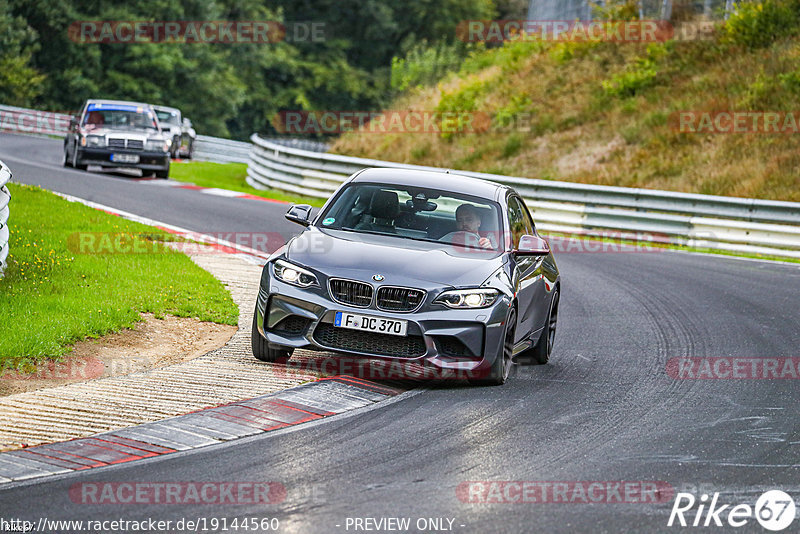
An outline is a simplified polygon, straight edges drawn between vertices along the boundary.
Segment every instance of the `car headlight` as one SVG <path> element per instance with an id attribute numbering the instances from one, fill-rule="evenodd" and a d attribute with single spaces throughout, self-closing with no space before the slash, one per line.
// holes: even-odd
<path id="1" fill-rule="evenodd" d="M 85 137 L 85 142 L 84 146 L 98 148 L 105 147 L 105 137 L 98 135 L 89 135 Z"/>
<path id="2" fill-rule="evenodd" d="M 319 285 L 316 277 L 312 272 L 290 263 L 282 260 L 277 260 L 273 265 L 273 271 L 276 277 L 282 281 L 296 286 L 305 288 L 314 285 Z"/>
<path id="3" fill-rule="evenodd" d="M 146 140 L 146 150 L 151 151 L 156 151 L 167 152 L 169 149 L 169 144 L 167 141 L 159 139 Z"/>
<path id="4" fill-rule="evenodd" d="M 471 309 L 488 307 L 494 303 L 500 294 L 498 290 L 490 288 L 478 288 L 474 289 L 465 289 L 445 291 L 436 298 L 434 302 L 443 304 L 451 308 L 458 309 Z"/>

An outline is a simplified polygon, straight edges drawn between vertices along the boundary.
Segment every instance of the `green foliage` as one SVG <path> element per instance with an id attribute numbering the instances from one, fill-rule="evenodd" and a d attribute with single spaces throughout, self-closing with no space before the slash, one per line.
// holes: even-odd
<path id="1" fill-rule="evenodd" d="M 76 111 L 86 98 L 120 98 L 176 106 L 192 119 L 199 133 L 246 139 L 254 132 L 274 133 L 269 121 L 282 109 L 377 109 L 389 101 L 392 57 L 403 57 L 422 41 L 442 50 L 452 49 L 458 23 L 467 19 L 490 19 L 495 15 L 493 0 L 411 0 L 401 3 L 391 0 L 151 0 L 123 3 L 92 0 L 0 0 L 0 101 L 56 111 Z M 73 41 L 67 29 L 75 21 L 142 21 L 146 20 L 165 21 L 310 21 L 325 24 L 323 41 L 288 39 L 275 43 L 189 43 L 90 44 Z M 456 67 L 452 54 L 448 52 L 433 74 Z M 510 0 L 506 9 L 516 9 Z"/>
<path id="2" fill-rule="evenodd" d="M 446 112 L 461 112 L 476 111 L 479 106 L 479 102 L 481 98 L 488 93 L 491 87 L 491 80 L 476 79 L 468 83 L 463 84 L 458 90 L 451 92 L 444 92 L 436 108 L 437 111 Z"/>
<path id="3" fill-rule="evenodd" d="M 736 4 L 736 8 L 727 21 L 723 29 L 725 41 L 753 49 L 765 47 L 780 39 L 797 34 L 800 20 L 798 13 L 798 3 L 794 0 L 764 0 L 763 2 L 747 1 L 742 1 Z"/>
<path id="4" fill-rule="evenodd" d="M 476 47 L 468 56 L 459 72 L 460 75 L 466 75 L 478 72 L 490 66 L 496 66 L 507 73 L 513 72 L 519 69 L 526 59 L 547 49 L 549 44 L 534 40 L 517 40 L 504 43 L 501 47 L 492 48 Z"/>
<path id="5" fill-rule="evenodd" d="M 600 19 L 617 21 L 632 20 L 639 20 L 639 4 L 640 0 L 608 0 L 603 2 L 594 1 L 590 2 L 595 16 Z"/>
<path id="6" fill-rule="evenodd" d="M 430 46 L 423 42 L 410 50 L 404 58 L 396 57 L 392 58 L 390 87 L 396 91 L 405 91 L 411 88 L 433 84 L 444 78 L 447 74 L 458 70 L 465 57 L 467 48 L 459 43 L 441 43 L 435 46 Z"/>
<path id="7" fill-rule="evenodd" d="M 506 141 L 502 149 L 501 158 L 507 158 L 511 157 L 515 155 L 519 152 L 523 145 L 524 141 L 522 136 L 518 133 L 514 133 L 509 136 Z"/>
<path id="8" fill-rule="evenodd" d="M 495 111 L 493 123 L 499 128 L 506 128 L 513 127 L 520 115 L 530 112 L 532 106 L 532 102 L 530 98 L 527 94 L 520 92 L 511 96 L 507 104 Z"/>
<path id="9" fill-rule="evenodd" d="M 478 79 L 468 83 L 464 84 L 457 90 L 449 93 L 444 91 L 436 108 L 438 112 L 458 112 L 457 121 L 458 125 L 451 131 L 442 132 L 440 135 L 443 139 L 450 139 L 458 132 L 464 131 L 467 123 L 472 121 L 475 116 L 469 113 L 478 111 L 480 103 L 483 97 L 490 92 L 493 82 L 490 78 L 486 80 Z"/>
<path id="10" fill-rule="evenodd" d="M 648 45 L 646 55 L 638 58 L 621 72 L 614 75 L 608 80 L 601 82 L 605 94 L 616 97 L 630 97 L 638 94 L 645 89 L 656 84 L 658 73 L 658 61 L 670 52 L 674 42 L 661 44 L 652 43 Z"/>
<path id="11" fill-rule="evenodd" d="M 35 31 L 27 25 L 24 19 L 13 15 L 6 0 L 0 0 L 0 95 L 4 95 L 1 103 L 8 105 L 25 106 L 30 105 L 41 92 L 45 77 L 30 65 L 33 54 L 37 49 L 36 39 L 37 35 Z"/>

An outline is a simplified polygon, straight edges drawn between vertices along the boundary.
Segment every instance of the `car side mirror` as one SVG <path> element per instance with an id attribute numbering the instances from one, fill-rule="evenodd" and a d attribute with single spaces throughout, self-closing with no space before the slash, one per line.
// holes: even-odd
<path id="1" fill-rule="evenodd" d="M 285 216 L 286 219 L 306 227 L 310 225 L 311 221 L 311 215 L 312 207 L 309 205 L 301 204 L 291 206 Z"/>
<path id="2" fill-rule="evenodd" d="M 522 256 L 533 256 L 546 255 L 550 253 L 550 248 L 548 242 L 539 236 L 535 235 L 523 235 L 520 238 L 518 247 L 514 250 L 514 254 Z"/>

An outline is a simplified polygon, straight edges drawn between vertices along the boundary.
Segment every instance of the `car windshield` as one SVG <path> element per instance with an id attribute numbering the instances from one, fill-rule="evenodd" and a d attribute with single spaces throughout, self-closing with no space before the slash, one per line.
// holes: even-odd
<path id="1" fill-rule="evenodd" d="M 159 130 L 152 113 L 146 110 L 107 108 L 96 108 L 90 107 L 84 117 L 82 126 L 89 129 L 107 128 L 129 130 Z"/>
<path id="2" fill-rule="evenodd" d="M 159 122 L 169 124 L 176 125 L 180 125 L 180 121 L 177 112 L 161 111 L 157 110 L 156 113 Z"/>
<path id="3" fill-rule="evenodd" d="M 356 183 L 344 188 L 320 217 L 319 225 L 323 228 L 365 233 L 388 235 L 423 241 L 437 242 L 476 248 L 495 250 L 503 243 L 498 205 L 491 201 L 457 193 L 427 188 L 410 188 L 405 186 L 367 183 Z"/>

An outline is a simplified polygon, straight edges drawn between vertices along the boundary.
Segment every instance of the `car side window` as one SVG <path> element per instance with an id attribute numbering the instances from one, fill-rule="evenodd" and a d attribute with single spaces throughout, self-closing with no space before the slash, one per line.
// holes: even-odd
<path id="1" fill-rule="evenodd" d="M 518 202 L 525 222 L 526 230 L 526 235 L 535 235 L 535 225 L 531 216 L 524 202 L 525 201 L 518 197 L 516 199 Z"/>
<path id="2" fill-rule="evenodd" d="M 509 226 L 511 234 L 511 242 L 512 248 L 517 248 L 521 236 L 526 234 L 527 229 L 525 220 L 524 213 L 516 197 L 510 197 L 508 201 L 508 214 Z"/>

